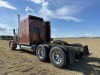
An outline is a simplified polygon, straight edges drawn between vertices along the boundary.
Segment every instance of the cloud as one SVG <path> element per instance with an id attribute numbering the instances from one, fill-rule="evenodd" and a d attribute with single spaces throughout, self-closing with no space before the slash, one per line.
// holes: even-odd
<path id="1" fill-rule="evenodd" d="M 0 31 L 6 31 L 7 29 L 5 25 L 0 23 Z"/>
<path id="2" fill-rule="evenodd" d="M 38 14 L 39 15 L 45 19 L 43 20 L 49 20 L 50 16 L 51 17 L 53 18 L 53 14 L 54 16 L 53 11 L 49 10 L 48 8 L 49 2 L 45 1 L 46 0 L 42 0 L 41 4 L 41 8 Z"/>
<path id="3" fill-rule="evenodd" d="M 74 15 L 79 11 L 76 9 L 78 7 L 74 6 L 64 6 L 60 8 L 55 11 L 55 16 L 56 14 L 55 18 L 62 19 L 69 21 L 80 22 L 84 21 L 85 20 L 79 19 L 73 16 Z M 74 10 L 75 10 L 75 11 L 74 12 Z"/>
<path id="4" fill-rule="evenodd" d="M 62 16 L 60 17 L 54 17 L 56 18 L 65 20 L 70 21 L 76 22 L 80 22 L 84 21 L 84 20 L 76 18 L 72 16 Z"/>
<path id="5" fill-rule="evenodd" d="M 86 6 L 86 2 L 81 0 L 79 1 L 80 0 L 74 1 L 75 0 L 67 1 L 61 1 L 59 0 L 51 2 L 50 0 L 28 0 L 26 1 L 30 1 L 40 6 L 40 10 L 38 11 L 37 15 L 44 18 L 44 20 L 49 20 L 51 18 L 62 19 L 67 21 L 80 22 L 84 21 L 84 19 L 81 19 L 76 17 L 79 13 L 83 11 Z M 51 10 L 50 7 L 53 7 Z M 59 5 L 60 4 L 62 5 Z"/>
<path id="6" fill-rule="evenodd" d="M 10 26 L 6 24 L 0 23 L 0 35 L 13 35 L 13 28 Z"/>
<path id="7" fill-rule="evenodd" d="M 49 18 L 53 15 L 52 11 L 48 9 L 49 2 L 44 0 L 28 0 L 26 1 L 30 1 L 41 6 L 40 9 L 37 14 L 35 12 L 34 15 L 39 16 L 44 18 L 44 20 L 49 20 Z M 32 9 L 31 7 L 30 9 Z"/>
<path id="8" fill-rule="evenodd" d="M 92 35 L 91 33 L 87 33 L 86 32 L 85 37 L 88 37 Z"/>
<path id="9" fill-rule="evenodd" d="M 0 31 L 5 31 L 6 29 L 7 28 L 0 27 Z"/>
<path id="10" fill-rule="evenodd" d="M 28 6 L 27 6 L 25 10 L 27 12 L 34 12 L 34 10 Z"/>
<path id="11" fill-rule="evenodd" d="M 56 14 L 60 16 L 64 16 L 69 15 L 67 16 L 72 15 L 76 12 L 77 9 L 73 6 L 74 7 L 69 6 L 71 7 L 67 6 L 64 6 L 56 10 Z M 73 11 L 74 10 L 76 11 Z"/>
<path id="12" fill-rule="evenodd" d="M 13 6 L 8 2 L 3 0 L 0 0 L 0 7 L 2 7 L 10 9 L 17 10 L 17 8 Z"/>
<path id="13" fill-rule="evenodd" d="M 7 31 L 12 30 L 12 27 L 8 26 L 10 25 L 0 23 L 0 30 L 3 31 Z"/>
<path id="14" fill-rule="evenodd" d="M 27 0 L 33 2 L 37 4 L 41 4 L 43 2 L 41 1 L 45 1 L 43 0 Z"/>

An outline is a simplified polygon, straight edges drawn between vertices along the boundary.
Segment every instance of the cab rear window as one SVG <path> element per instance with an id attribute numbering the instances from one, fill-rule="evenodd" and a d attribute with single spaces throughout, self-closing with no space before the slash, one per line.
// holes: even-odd
<path id="1" fill-rule="evenodd" d="M 34 27 L 34 33 L 42 33 L 43 31 L 44 30 L 40 27 Z"/>

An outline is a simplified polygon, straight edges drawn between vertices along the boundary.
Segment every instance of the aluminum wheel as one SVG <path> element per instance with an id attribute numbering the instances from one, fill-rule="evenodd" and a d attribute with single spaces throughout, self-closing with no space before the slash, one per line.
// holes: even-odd
<path id="1" fill-rule="evenodd" d="M 49 60 L 49 52 L 50 50 L 46 44 L 41 44 L 43 45 L 39 45 L 36 49 L 36 54 L 39 60 L 44 62 L 48 60 Z"/>
<path id="2" fill-rule="evenodd" d="M 44 58 L 45 57 L 45 53 L 43 49 L 41 48 L 37 50 L 39 51 L 38 52 L 39 58 Z"/>
<path id="3" fill-rule="evenodd" d="M 54 63 L 59 64 L 62 62 L 62 55 L 59 51 L 55 50 L 52 54 L 52 58 L 54 62 Z"/>
<path id="4" fill-rule="evenodd" d="M 59 68 L 64 68 L 64 65 L 65 67 L 68 62 L 68 57 L 67 50 L 64 50 L 66 49 L 62 46 L 56 46 L 54 47 L 53 47 L 50 51 L 49 55 L 51 63 L 55 66 Z"/>

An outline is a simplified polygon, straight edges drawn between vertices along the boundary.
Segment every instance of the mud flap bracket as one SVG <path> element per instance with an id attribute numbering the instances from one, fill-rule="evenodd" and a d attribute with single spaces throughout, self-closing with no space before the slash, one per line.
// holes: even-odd
<path id="1" fill-rule="evenodd" d="M 85 55 L 89 55 L 89 51 L 88 46 L 87 44 L 85 47 L 84 45 L 84 53 Z"/>

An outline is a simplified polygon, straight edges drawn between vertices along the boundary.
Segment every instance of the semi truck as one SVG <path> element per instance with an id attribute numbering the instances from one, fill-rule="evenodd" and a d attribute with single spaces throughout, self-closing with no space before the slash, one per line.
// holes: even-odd
<path id="1" fill-rule="evenodd" d="M 65 41 L 61 40 L 53 40 L 51 37 L 51 30 L 50 21 L 44 21 L 43 18 L 31 15 L 28 15 L 28 17 L 20 21 L 20 15 L 18 15 L 18 31 L 17 33 L 15 29 L 13 29 L 13 31 L 14 35 L 13 40 L 10 40 L 9 45 L 9 46 L 11 50 L 15 50 L 17 47 L 18 46 L 19 46 L 21 50 L 22 45 L 23 46 L 31 47 L 31 50 L 36 53 L 37 58 L 41 61 L 44 62 L 48 61 L 49 59 L 53 65 L 59 68 L 63 68 L 68 65 L 72 64 L 75 60 L 75 59 L 78 60 L 82 57 L 89 54 L 88 46 L 86 45 L 84 46 L 79 43 L 76 43 L 70 44 Z"/>

